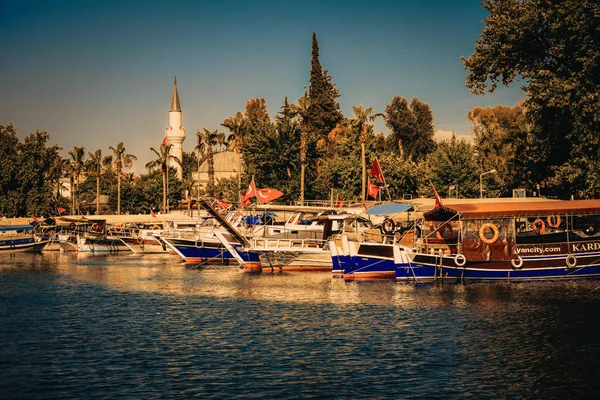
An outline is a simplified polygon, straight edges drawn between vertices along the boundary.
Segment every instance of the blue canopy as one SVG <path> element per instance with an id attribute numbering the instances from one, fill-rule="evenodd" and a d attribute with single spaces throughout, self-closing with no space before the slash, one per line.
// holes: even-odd
<path id="1" fill-rule="evenodd" d="M 0 231 L 16 231 L 25 230 L 30 231 L 28 230 L 32 230 L 35 228 L 31 225 L 8 225 L 4 226 L 0 226 Z"/>
<path id="2" fill-rule="evenodd" d="M 413 209 L 413 205 L 400 203 L 391 202 L 389 203 L 385 203 L 374 206 L 370 208 L 366 212 L 366 214 L 371 215 L 384 215 L 395 214 L 405 212 Z"/>

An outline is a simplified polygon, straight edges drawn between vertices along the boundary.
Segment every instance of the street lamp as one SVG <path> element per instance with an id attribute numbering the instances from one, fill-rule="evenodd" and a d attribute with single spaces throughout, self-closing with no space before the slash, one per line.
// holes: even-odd
<path id="1" fill-rule="evenodd" d="M 497 169 L 493 169 L 491 170 L 480 174 L 480 198 L 483 198 L 483 194 L 482 179 L 483 176 L 489 174 L 498 172 L 495 170 Z"/>

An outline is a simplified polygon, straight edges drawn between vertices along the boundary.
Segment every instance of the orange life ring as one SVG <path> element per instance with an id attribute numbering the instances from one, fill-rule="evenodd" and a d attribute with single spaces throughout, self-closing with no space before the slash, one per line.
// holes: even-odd
<path id="1" fill-rule="evenodd" d="M 122 232 L 122 228 L 120 224 L 116 224 L 118 225 L 115 225 L 115 232 L 119 233 Z"/>
<path id="2" fill-rule="evenodd" d="M 547 225 L 552 228 L 557 228 L 559 227 L 561 223 L 561 219 L 560 215 L 548 215 L 547 218 Z M 554 220 L 555 222 L 553 223 L 552 221 Z"/>
<path id="3" fill-rule="evenodd" d="M 160 226 L 156 224 L 152 226 L 152 230 L 159 230 L 160 228 Z"/>
<path id="4" fill-rule="evenodd" d="M 544 233 L 546 229 L 546 225 L 544 221 L 542 219 L 538 218 L 533 223 L 533 231 L 537 234 L 542 234 Z"/>
<path id="5" fill-rule="evenodd" d="M 437 239 L 441 240 L 445 240 L 452 237 L 453 233 L 453 230 L 451 226 L 447 223 L 446 223 L 442 225 L 436 230 L 436 235 Z"/>
<path id="6" fill-rule="evenodd" d="M 479 234 L 481 241 L 487 244 L 492 244 L 496 242 L 498 240 L 499 236 L 499 231 L 496 225 L 495 225 L 491 223 L 486 223 L 481 226 L 479 230 Z M 485 235 L 487 229 L 491 229 L 493 233 L 493 237 L 488 239 Z"/>

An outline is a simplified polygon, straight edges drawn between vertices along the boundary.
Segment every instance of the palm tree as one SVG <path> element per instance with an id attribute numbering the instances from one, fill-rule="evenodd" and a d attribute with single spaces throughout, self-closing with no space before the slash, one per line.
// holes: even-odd
<path id="1" fill-rule="evenodd" d="M 214 167 L 214 157 L 213 146 L 220 146 L 226 144 L 225 134 L 217 131 L 219 130 L 211 131 L 205 128 L 203 133 L 198 130 L 197 134 L 199 143 L 197 147 L 201 152 L 206 153 L 208 165 L 208 178 L 207 191 L 208 195 L 214 197 L 214 191 L 215 187 L 214 176 L 215 172 Z"/>
<path id="2" fill-rule="evenodd" d="M 242 191 L 241 190 L 241 166 L 242 162 L 241 157 L 243 146 L 243 139 L 245 127 L 245 120 L 243 115 L 241 112 L 237 112 L 235 117 L 229 117 L 223 121 L 222 126 L 227 128 L 231 133 L 229 140 L 231 144 L 235 149 L 238 154 L 238 192 Z"/>
<path id="3" fill-rule="evenodd" d="M 94 153 L 90 152 L 88 153 L 89 159 L 86 163 L 85 167 L 87 172 L 93 174 L 96 179 L 96 215 L 100 214 L 99 204 L 100 188 L 100 177 L 103 172 L 103 166 L 111 163 L 111 156 L 102 157 L 102 150 L 98 148 Z"/>
<path id="4" fill-rule="evenodd" d="M 59 203 L 61 196 L 61 185 L 62 187 L 61 179 L 65 176 L 69 163 L 67 159 L 64 159 L 57 155 L 53 160 L 53 161 L 47 175 L 49 180 L 56 182 L 56 194 L 57 204 Z"/>
<path id="5" fill-rule="evenodd" d="M 126 154 L 126 150 L 122 141 L 115 148 L 111 146 L 108 148 L 113 151 L 113 156 L 110 157 L 110 163 L 113 163 L 116 171 L 117 177 L 117 215 L 120 215 L 121 207 L 121 177 L 123 168 L 130 168 L 135 160 L 137 160 L 137 156 L 130 154 Z"/>
<path id="6" fill-rule="evenodd" d="M 179 164 L 182 164 L 178 157 L 170 154 L 170 151 L 173 145 L 171 144 L 161 144 L 161 145 L 158 151 L 153 148 L 149 149 L 156 154 L 157 158 L 147 163 L 145 167 L 149 169 L 150 171 L 156 169 L 160 169 L 162 175 L 163 181 L 163 213 L 167 214 L 167 208 L 166 204 L 167 192 L 166 188 L 167 180 L 167 175 L 169 164 L 173 161 Z"/>
<path id="7" fill-rule="evenodd" d="M 353 106 L 352 108 L 355 118 L 351 120 L 352 125 L 357 128 L 360 136 L 361 150 L 362 174 L 362 187 L 361 198 L 364 203 L 366 188 L 366 165 L 365 144 L 368 138 L 369 133 L 369 129 L 373 125 L 369 123 L 372 122 L 378 117 L 383 117 L 384 115 L 380 113 L 373 113 L 373 109 L 371 107 L 364 109 L 362 104 L 357 107 Z"/>
<path id="8" fill-rule="evenodd" d="M 305 173 L 307 157 L 309 132 L 311 127 L 310 117 L 312 110 L 312 101 L 306 94 L 297 100 L 297 104 L 290 105 L 290 114 L 299 116 L 301 128 L 301 145 L 300 150 L 301 172 L 300 205 L 304 205 L 305 179 Z"/>
<path id="9" fill-rule="evenodd" d="M 74 146 L 72 150 L 68 152 L 69 156 L 70 156 L 69 163 L 71 171 L 71 183 L 72 211 L 72 215 L 75 215 L 76 211 L 78 208 L 78 199 L 79 179 L 84 167 L 85 157 L 85 148 L 83 147 Z"/>

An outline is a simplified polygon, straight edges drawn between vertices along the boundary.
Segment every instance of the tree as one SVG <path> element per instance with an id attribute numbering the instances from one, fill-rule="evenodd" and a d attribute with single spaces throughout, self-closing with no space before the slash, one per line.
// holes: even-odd
<path id="1" fill-rule="evenodd" d="M 385 114 L 386 126 L 391 130 L 391 134 L 388 139 L 388 148 L 397 151 L 401 157 L 406 157 L 416 162 L 422 159 L 429 153 L 434 150 L 435 144 L 433 137 L 434 133 L 433 116 L 430 106 L 415 97 L 409 103 L 404 97 L 396 95 L 389 104 L 385 107 Z"/>
<path id="2" fill-rule="evenodd" d="M 85 165 L 86 172 L 90 173 L 95 177 L 96 181 L 96 215 L 100 214 L 100 177 L 103 171 L 102 170 L 104 166 L 111 163 L 111 157 L 109 156 L 103 157 L 101 149 L 97 149 L 94 153 L 90 152 L 88 153 L 89 157 Z"/>
<path id="3" fill-rule="evenodd" d="M 312 131 L 311 133 L 316 136 L 314 142 L 326 138 L 329 132 L 336 127 L 339 122 L 343 120 L 343 115 L 340 109 L 340 106 L 336 99 L 341 96 L 338 89 L 335 86 L 327 71 L 323 69 L 319 59 L 319 45 L 317 40 L 316 33 L 313 32 L 312 39 L 310 82 L 308 89 L 308 95 L 312 104 L 311 112 L 309 117 L 311 121 Z"/>
<path id="4" fill-rule="evenodd" d="M 136 156 L 132 154 L 127 154 L 123 142 L 119 142 L 116 147 L 109 146 L 109 149 L 112 151 L 113 155 L 110 159 L 109 163 L 113 163 L 116 171 L 117 179 L 117 215 L 120 215 L 121 211 L 121 180 L 122 172 L 123 168 L 130 168 L 135 160 L 137 160 Z"/>
<path id="5" fill-rule="evenodd" d="M 69 163 L 67 159 L 64 159 L 57 154 L 54 158 L 51 165 L 47 175 L 50 182 L 54 182 L 56 186 L 56 197 L 57 205 L 61 206 L 60 205 L 61 199 L 62 198 L 61 191 L 63 185 L 61 181 L 67 172 Z"/>
<path id="6" fill-rule="evenodd" d="M 600 89 L 600 47 L 598 47 L 600 26 L 600 3 L 594 0 L 566 0 L 562 1 L 546 0 L 483 0 L 482 5 L 489 13 L 472 55 L 462 59 L 468 72 L 466 85 L 475 95 L 494 91 L 500 82 L 507 87 L 520 77 L 523 89 L 527 95 L 526 105 L 528 118 L 532 124 L 531 132 L 539 146 L 545 150 L 543 158 L 537 163 L 555 187 L 556 195 L 567 196 L 571 193 L 583 197 L 598 196 L 600 189 L 589 172 L 600 169 L 600 144 L 597 133 L 600 129 L 600 104 L 597 100 Z"/>
<path id="7" fill-rule="evenodd" d="M 380 113 L 374 113 L 371 107 L 364 109 L 362 104 L 357 107 L 352 107 L 355 118 L 351 120 L 351 124 L 358 130 L 360 139 L 361 147 L 362 184 L 361 197 L 362 202 L 365 200 L 366 186 L 366 168 L 365 147 L 370 131 L 372 132 L 372 126 L 369 122 L 373 122 L 377 117 L 381 117 L 384 115 Z"/>
<path id="8" fill-rule="evenodd" d="M 198 141 L 198 147 L 202 153 L 206 152 L 208 165 L 208 178 L 207 191 L 208 195 L 214 197 L 215 195 L 215 180 L 214 157 L 213 146 L 221 146 L 226 143 L 225 134 L 218 132 L 218 129 L 213 131 L 203 128 L 204 132 L 197 131 Z"/>
<path id="9" fill-rule="evenodd" d="M 301 179 L 300 188 L 300 205 L 304 206 L 305 182 L 305 176 L 307 157 L 309 136 L 312 128 L 312 123 L 311 119 L 313 103 L 311 99 L 306 95 L 297 99 L 297 104 L 292 104 L 290 107 L 290 111 L 293 115 L 297 115 L 300 120 L 301 131 L 300 140 L 300 158 L 301 170 L 300 175 Z"/>
<path id="10" fill-rule="evenodd" d="M 235 117 L 229 117 L 224 120 L 221 125 L 229 130 L 231 134 L 230 135 L 229 140 L 232 145 L 235 149 L 237 153 L 238 157 L 238 192 L 242 191 L 241 190 L 241 178 L 242 152 L 244 141 L 245 120 L 243 115 L 241 112 L 237 112 Z"/>
<path id="11" fill-rule="evenodd" d="M 167 214 L 167 175 L 169 171 L 169 164 L 174 161 L 175 163 L 180 164 L 181 162 L 178 157 L 170 154 L 172 144 L 161 144 L 158 151 L 153 148 L 149 149 L 157 156 L 157 158 L 147 163 L 145 167 L 149 169 L 149 171 L 156 170 L 160 170 L 162 175 L 163 187 L 163 194 L 162 198 L 163 208 L 163 213 Z"/>
<path id="12" fill-rule="evenodd" d="M 85 158 L 85 147 L 74 146 L 73 149 L 68 152 L 69 156 L 69 161 L 71 172 L 71 187 L 72 205 L 72 209 L 71 214 L 75 215 L 78 210 L 79 182 L 81 174 L 84 168 Z"/>

